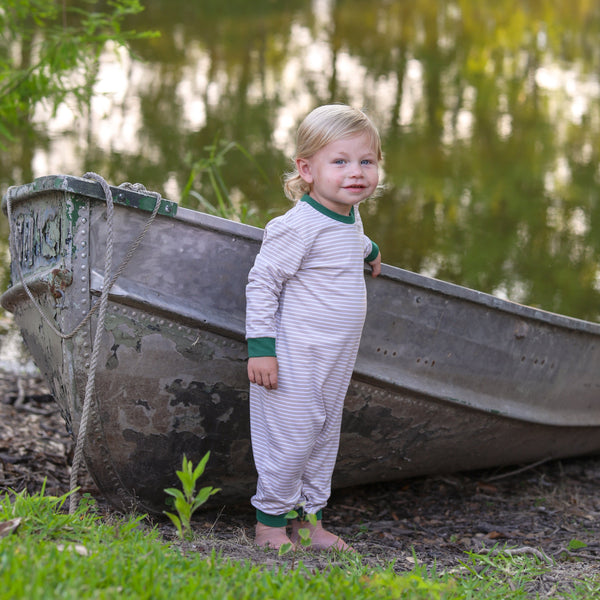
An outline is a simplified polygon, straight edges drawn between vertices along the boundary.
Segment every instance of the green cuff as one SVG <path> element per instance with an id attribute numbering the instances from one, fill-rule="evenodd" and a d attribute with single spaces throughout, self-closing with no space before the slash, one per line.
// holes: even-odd
<path id="1" fill-rule="evenodd" d="M 270 527 L 284 527 L 288 524 L 288 520 L 286 516 L 287 513 L 282 515 L 270 515 L 258 509 L 256 511 L 256 517 L 257 521 Z M 298 507 L 296 510 L 299 520 L 308 520 L 302 507 Z M 315 514 L 317 521 L 322 520 L 322 510 L 320 510 Z"/>
<path id="2" fill-rule="evenodd" d="M 284 527 L 289 523 L 285 515 L 270 515 L 263 512 L 257 509 L 256 514 L 257 521 L 261 523 L 270 527 Z"/>
<path id="3" fill-rule="evenodd" d="M 275 338 L 265 337 L 260 338 L 251 338 L 247 340 L 248 348 L 248 356 L 253 357 L 276 356 Z"/>
<path id="4" fill-rule="evenodd" d="M 380 251 L 379 247 L 378 246 L 375 242 L 371 241 L 372 245 L 372 249 L 368 256 L 365 258 L 365 262 L 369 263 L 376 259 Z"/>

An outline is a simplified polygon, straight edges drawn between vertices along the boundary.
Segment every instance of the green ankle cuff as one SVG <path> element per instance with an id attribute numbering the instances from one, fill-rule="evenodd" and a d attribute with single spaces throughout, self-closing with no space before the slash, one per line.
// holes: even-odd
<path id="1" fill-rule="evenodd" d="M 270 515 L 263 512 L 257 509 L 256 514 L 257 521 L 261 523 L 270 527 L 284 527 L 287 525 L 288 521 L 285 515 Z"/>

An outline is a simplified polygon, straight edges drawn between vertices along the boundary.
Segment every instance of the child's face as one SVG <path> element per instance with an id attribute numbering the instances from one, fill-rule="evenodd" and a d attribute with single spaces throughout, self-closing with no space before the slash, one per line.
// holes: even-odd
<path id="1" fill-rule="evenodd" d="M 308 159 L 297 159 L 296 164 L 300 175 L 310 186 L 310 195 L 322 205 L 339 214 L 349 215 L 352 206 L 369 197 L 375 190 L 379 181 L 378 158 L 368 134 L 364 133 L 329 143 Z"/>

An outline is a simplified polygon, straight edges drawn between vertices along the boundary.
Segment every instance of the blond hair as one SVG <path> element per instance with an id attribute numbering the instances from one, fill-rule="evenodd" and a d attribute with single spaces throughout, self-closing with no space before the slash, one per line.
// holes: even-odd
<path id="1" fill-rule="evenodd" d="M 296 152 L 293 163 L 299 158 L 304 159 L 310 158 L 323 147 L 332 142 L 364 133 L 366 133 L 370 138 L 378 160 L 382 159 L 381 141 L 377 129 L 364 112 L 349 106 L 341 104 L 330 104 L 320 106 L 309 113 L 299 126 L 296 137 Z M 303 180 L 296 168 L 284 175 L 283 184 L 285 194 L 290 200 L 297 201 L 304 195 L 310 192 L 310 184 Z"/>

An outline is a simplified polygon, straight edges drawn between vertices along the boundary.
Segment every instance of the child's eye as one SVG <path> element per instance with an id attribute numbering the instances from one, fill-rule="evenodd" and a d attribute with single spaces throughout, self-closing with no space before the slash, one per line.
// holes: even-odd
<path id="1" fill-rule="evenodd" d="M 346 161 L 343 159 L 336 159 L 334 162 L 334 164 L 345 164 Z"/>
<path id="2" fill-rule="evenodd" d="M 361 164 L 368 165 L 373 164 L 373 161 L 369 159 L 363 159 L 361 162 Z"/>

